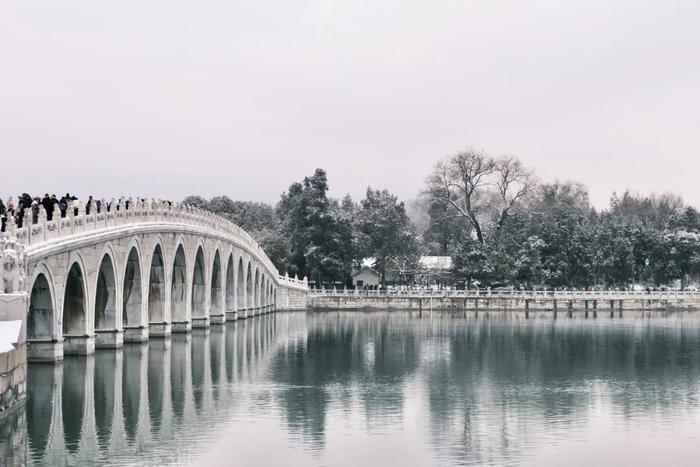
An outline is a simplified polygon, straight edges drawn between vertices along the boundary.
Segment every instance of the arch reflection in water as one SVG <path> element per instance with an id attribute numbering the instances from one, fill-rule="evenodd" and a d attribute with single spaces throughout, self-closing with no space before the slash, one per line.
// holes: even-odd
<path id="1" fill-rule="evenodd" d="M 153 435 L 157 435 L 160 431 L 163 414 L 167 400 L 166 398 L 165 387 L 168 383 L 166 379 L 168 375 L 171 343 L 170 339 L 157 339 L 149 342 L 148 357 L 147 379 L 148 383 L 148 411 L 150 422 L 151 431 Z"/>
<path id="2" fill-rule="evenodd" d="M 178 334 L 172 336 L 171 345 L 171 366 L 170 371 L 171 393 L 172 411 L 176 422 L 182 422 L 185 412 L 185 402 L 190 393 L 189 386 L 189 370 L 191 366 L 191 355 L 190 357 L 191 338 L 191 334 Z"/>
<path id="3" fill-rule="evenodd" d="M 59 431 L 55 425 L 57 420 L 60 421 L 61 414 L 56 412 L 56 409 L 61 410 L 61 386 L 63 369 L 63 365 L 28 365 L 28 381 L 32 381 L 28 391 L 27 406 L 27 428 L 29 443 L 30 461 L 40 462 L 44 457 L 49 446 L 49 439 L 52 432 Z"/>
<path id="4" fill-rule="evenodd" d="M 66 449 L 71 453 L 76 453 L 80 447 L 80 442 L 83 434 L 87 408 L 86 395 L 87 390 L 86 385 L 87 363 L 92 359 L 80 358 L 66 359 L 63 365 L 64 369 L 64 375 L 76 375 L 76 377 L 64 377 L 62 380 L 62 406 L 64 442 Z M 33 385 L 32 381 L 28 382 Z"/>
<path id="5" fill-rule="evenodd" d="M 215 402 L 218 401 L 222 390 L 222 375 L 224 371 L 223 367 L 224 363 L 223 359 L 225 331 L 224 326 L 215 326 L 211 328 L 211 332 L 209 337 L 210 349 L 210 371 L 212 387 L 212 396 Z"/>
<path id="6" fill-rule="evenodd" d="M 129 344 L 122 349 L 98 350 L 94 356 L 69 358 L 61 365 L 31 365 L 26 428 L 29 441 L 27 463 L 39 465 L 86 465 L 118 463 L 137 463 L 163 464 L 177 461 L 172 454 L 178 452 L 187 457 L 186 451 L 200 452 L 202 444 L 192 440 L 183 451 L 182 439 L 211 438 L 212 423 L 223 424 L 237 400 L 221 396 L 225 389 L 227 368 L 231 368 L 231 374 L 240 374 L 239 362 L 243 361 L 236 351 L 241 329 L 234 321 L 216 329 L 213 336 L 205 329 L 197 329 L 190 334 L 174 334 L 170 339 L 157 339 L 145 344 Z M 267 327 L 274 317 L 268 315 L 248 320 L 247 327 L 253 329 Z M 266 366 L 262 365 L 253 375 L 264 374 Z M 273 347 L 264 349 L 271 359 Z"/>
<path id="7" fill-rule="evenodd" d="M 232 448 L 243 465 L 265 460 L 283 464 L 293 454 L 300 464 L 316 465 L 344 458 L 371 464 L 395 460 L 390 454 L 428 463 L 463 464 L 556 463 L 550 458 L 528 457 L 562 449 L 574 438 L 585 448 L 581 463 L 599 463 L 600 437 L 581 438 L 591 428 L 617 441 L 606 453 L 614 464 L 629 464 L 640 460 L 639 451 L 657 461 L 644 445 L 629 450 L 631 436 L 648 435 L 647 429 L 655 429 L 650 445 L 668 454 L 700 426 L 700 358 L 700 324 L 697 319 L 627 319 L 611 321 L 494 319 L 498 314 L 473 320 L 437 314 L 430 320 L 405 313 L 328 313 L 279 313 L 226 324 L 219 332 L 172 335 L 170 347 L 128 346 L 122 351 L 100 351 L 91 365 L 90 359 L 68 359 L 62 367 L 30 367 L 31 384 L 27 412 L 29 463 L 56 465 L 120 461 L 156 464 L 196 461 L 206 451 L 210 460 L 229 461 Z M 393 432 L 422 442 L 394 444 Z M 349 443 L 329 443 L 330 434 L 348 436 Z M 696 452 L 696 443 L 686 442 L 684 452 Z M 111 403 L 118 409 L 108 415 Z M 116 387 L 109 385 L 110 371 Z M 53 399 L 55 410 L 46 410 Z"/>
<path id="8" fill-rule="evenodd" d="M 149 344 L 135 344 L 125 347 L 123 353 L 123 371 L 122 375 L 115 375 L 115 379 L 122 379 L 122 384 L 121 391 L 124 429 L 126 436 L 126 440 L 130 443 L 134 443 L 137 437 L 142 408 L 142 384 L 145 373 L 145 362 Z M 64 374 L 64 378 L 68 376 Z"/>
<path id="9" fill-rule="evenodd" d="M 98 397 L 94 397 L 95 416 L 97 435 L 97 441 L 100 448 L 106 451 L 111 445 L 112 441 L 115 407 L 116 409 L 117 382 L 114 377 L 117 374 L 118 360 L 121 361 L 122 355 L 116 352 L 99 352 L 95 354 L 94 387 L 93 385 L 94 394 Z"/>

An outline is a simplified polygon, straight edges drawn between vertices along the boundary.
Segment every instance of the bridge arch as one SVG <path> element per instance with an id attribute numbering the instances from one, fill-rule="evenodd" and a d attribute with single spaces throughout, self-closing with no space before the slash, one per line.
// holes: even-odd
<path id="1" fill-rule="evenodd" d="M 227 314 L 236 312 L 236 277 L 234 257 L 233 251 L 229 255 L 226 268 L 224 311 Z"/>
<path id="2" fill-rule="evenodd" d="M 187 310 L 188 312 L 187 300 L 188 296 L 187 277 L 187 261 L 184 247 L 182 242 L 178 242 L 175 253 L 173 263 L 173 267 L 171 277 L 171 318 L 173 322 L 178 324 L 185 323 L 185 327 L 189 320 Z"/>
<path id="3" fill-rule="evenodd" d="M 224 314 L 223 304 L 222 269 L 219 249 L 217 248 L 215 251 L 211 271 L 210 296 L 210 316 L 220 316 Z"/>
<path id="4" fill-rule="evenodd" d="M 238 259 L 236 271 L 236 310 L 238 318 L 245 318 L 245 313 L 243 312 L 246 307 L 246 298 L 245 294 L 246 290 L 246 286 L 245 282 L 246 276 L 246 272 L 245 267 L 242 256 L 239 256 Z"/>
<path id="5" fill-rule="evenodd" d="M 165 323 L 166 280 L 164 267 L 165 261 L 162 244 L 160 240 L 155 246 L 151 257 L 149 273 L 148 304 L 148 316 L 149 326 Z"/>
<path id="6" fill-rule="evenodd" d="M 253 274 L 251 269 L 252 265 L 250 261 L 248 261 L 246 269 L 246 289 L 245 293 L 246 299 L 246 315 L 252 315 L 248 312 L 254 308 L 254 289 Z"/>
<path id="7" fill-rule="evenodd" d="M 140 249 L 136 243 L 130 249 L 126 260 L 123 277 L 122 310 L 122 325 L 123 329 L 142 327 L 143 321 L 143 291 L 141 256 Z"/>
<path id="8" fill-rule="evenodd" d="M 207 319 L 206 306 L 206 271 L 204 251 L 202 244 L 197 246 L 193 267 L 191 302 L 193 325 L 195 319 L 202 321 Z"/>
<path id="9" fill-rule="evenodd" d="M 254 293 L 254 297 L 253 308 L 255 308 L 256 312 L 259 312 L 260 306 L 260 271 L 256 266 L 255 272 Z"/>
<path id="10" fill-rule="evenodd" d="M 85 277 L 84 273 L 85 269 L 81 258 L 77 254 L 76 257 L 70 264 L 65 280 L 61 319 L 63 335 L 68 341 L 72 337 L 85 337 L 88 333 L 88 321 L 87 316 L 89 303 Z M 68 348 L 68 354 L 73 349 Z"/>
<path id="11" fill-rule="evenodd" d="M 95 331 L 106 330 L 115 330 L 117 327 L 117 313 L 118 315 L 116 292 L 117 294 L 117 282 L 112 254 L 108 252 L 103 254 L 99 265 L 95 288 L 94 313 L 94 327 Z"/>
<path id="12" fill-rule="evenodd" d="M 48 340 L 52 339 L 55 334 L 54 327 L 55 303 L 53 286 L 53 282 L 50 273 L 46 267 L 42 265 L 41 269 L 36 274 L 31 286 L 30 293 L 30 301 L 27 319 L 27 339 L 30 341 L 37 339 Z"/>
<path id="13" fill-rule="evenodd" d="M 272 305 L 272 292 L 273 286 L 271 281 L 268 282 L 267 295 L 267 306 L 271 307 Z"/>

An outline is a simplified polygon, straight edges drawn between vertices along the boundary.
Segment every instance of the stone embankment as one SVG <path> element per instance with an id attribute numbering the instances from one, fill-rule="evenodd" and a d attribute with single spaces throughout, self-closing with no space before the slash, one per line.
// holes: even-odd
<path id="1" fill-rule="evenodd" d="M 504 292 L 476 291 L 421 292 L 363 291 L 322 291 L 316 290 L 309 293 L 309 307 L 316 309 L 353 310 L 393 309 L 398 310 L 447 310 L 522 311 L 527 312 L 544 311 L 570 313 L 574 311 L 582 311 L 596 315 L 603 312 L 620 313 L 624 310 L 680 310 L 691 311 L 700 309 L 700 292 L 630 292 L 610 291 L 582 292 L 568 291 L 546 292 L 508 291 Z"/>

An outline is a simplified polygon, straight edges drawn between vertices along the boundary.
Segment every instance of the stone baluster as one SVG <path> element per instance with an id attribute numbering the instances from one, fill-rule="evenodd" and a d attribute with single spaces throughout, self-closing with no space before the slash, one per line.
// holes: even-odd
<path id="1" fill-rule="evenodd" d="M 100 209 L 98 214 L 96 211 L 96 227 L 99 228 L 107 227 L 107 205 L 106 201 L 103 197 L 100 201 Z"/>
<path id="2" fill-rule="evenodd" d="M 60 237 L 61 233 L 61 212 L 58 204 L 56 203 L 53 207 L 52 215 L 52 219 L 47 228 L 49 232 L 48 234 L 48 238 L 53 238 Z"/>
<path id="3" fill-rule="evenodd" d="M 65 218 L 65 229 L 62 230 L 62 235 L 69 235 L 73 234 L 74 230 L 74 220 L 75 214 L 73 206 L 73 201 L 67 201 L 66 205 L 67 203 Z"/>
<path id="4" fill-rule="evenodd" d="M 36 239 L 39 241 L 45 241 L 47 236 L 47 214 L 45 208 L 41 205 L 39 205 L 38 216 L 38 222 L 39 228 L 37 234 L 38 238 Z"/>
<path id="5" fill-rule="evenodd" d="M 6 222 L 5 230 L 6 234 L 6 237 L 15 237 L 16 235 L 17 228 L 16 223 L 15 216 L 8 216 Z"/>
<path id="6" fill-rule="evenodd" d="M 75 206 L 77 209 L 77 213 L 74 219 L 74 232 L 79 232 L 85 230 L 85 228 L 87 223 L 87 219 L 85 207 L 84 203 L 79 200 L 75 202 Z"/>
<path id="7" fill-rule="evenodd" d="M 17 238 L 20 243 L 29 244 L 31 235 L 31 230 L 33 222 L 33 217 L 32 212 L 30 208 L 25 208 L 23 211 L 22 227 L 18 230 L 17 234 Z"/>

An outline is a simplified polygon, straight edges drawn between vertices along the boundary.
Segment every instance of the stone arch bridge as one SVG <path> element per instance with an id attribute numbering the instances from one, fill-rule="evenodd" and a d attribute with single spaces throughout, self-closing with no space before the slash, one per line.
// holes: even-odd
<path id="1" fill-rule="evenodd" d="M 187 332 L 191 329 L 272 312 L 279 308 L 289 308 L 309 291 L 306 281 L 281 276 L 263 250 L 246 231 L 219 216 L 187 206 L 153 201 L 133 201 L 107 211 L 87 213 L 79 206 L 76 215 L 70 208 L 65 218 L 56 215 L 48 222 L 42 208 L 33 219 L 29 210 L 24 214 L 25 224 L 21 229 L 9 222 L 3 240 L 6 252 L 13 248 L 22 277 L 18 288 L 28 297 L 25 329 L 29 361 L 60 361 L 64 355 L 93 353 L 96 347 L 119 347 L 125 342 L 143 342 L 152 337 L 164 337 L 176 332 Z"/>

